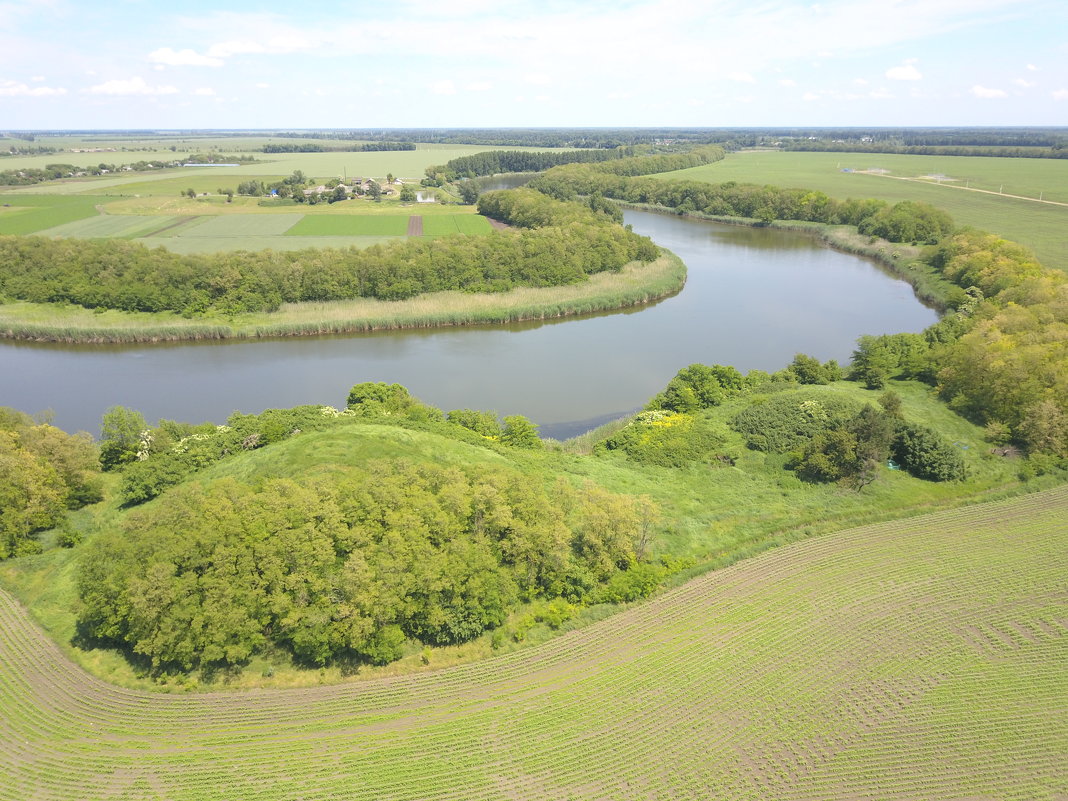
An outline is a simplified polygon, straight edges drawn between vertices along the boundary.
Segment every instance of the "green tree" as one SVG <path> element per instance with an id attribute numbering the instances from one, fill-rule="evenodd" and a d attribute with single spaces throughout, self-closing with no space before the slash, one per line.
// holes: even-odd
<path id="1" fill-rule="evenodd" d="M 410 394 L 406 388 L 398 383 L 388 384 L 384 382 L 364 382 L 353 386 L 348 394 L 347 407 L 364 413 L 377 414 L 383 413 L 392 414 L 404 412 L 417 402 Z"/>
<path id="2" fill-rule="evenodd" d="M 481 192 L 476 183 L 470 180 L 466 180 L 458 184 L 458 190 L 462 203 L 466 205 L 473 205 L 477 202 Z"/>
<path id="3" fill-rule="evenodd" d="M 106 410 L 102 418 L 101 433 L 101 449 L 100 460 L 105 470 L 109 470 L 119 465 L 136 460 L 141 441 L 142 433 L 147 431 L 149 427 L 141 413 L 121 406 L 113 406 Z"/>
<path id="4" fill-rule="evenodd" d="M 538 436 L 538 426 L 522 415 L 513 415 L 502 418 L 504 424 L 501 436 L 501 441 L 514 447 L 529 449 L 541 448 L 543 443 Z"/>
<path id="5" fill-rule="evenodd" d="M 827 372 L 817 359 L 802 353 L 797 353 L 787 369 L 795 376 L 797 381 L 802 384 L 825 384 L 829 383 Z"/>
<path id="6" fill-rule="evenodd" d="M 31 536 L 34 532 L 51 526 L 60 520 L 65 507 L 68 491 L 57 471 L 45 461 L 35 458 L 34 454 L 22 447 L 17 434 L 11 431 L 0 431 L 0 559 L 36 551 L 38 547 Z"/>

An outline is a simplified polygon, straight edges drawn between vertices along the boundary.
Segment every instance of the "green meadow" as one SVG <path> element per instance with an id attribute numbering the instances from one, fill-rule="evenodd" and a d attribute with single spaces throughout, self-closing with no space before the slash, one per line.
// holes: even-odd
<path id="1" fill-rule="evenodd" d="M 0 214 L 0 234 L 24 235 L 37 233 L 43 230 L 97 215 L 97 205 L 103 199 L 96 197 L 63 197 L 25 194 L 16 196 L 0 195 L 0 205 L 6 206 L 4 214 Z"/>
<path id="2" fill-rule="evenodd" d="M 988 230 L 1032 248 L 1045 264 L 1068 271 L 1068 205 L 1038 202 L 1040 195 L 1045 200 L 1068 204 L 1068 161 L 1051 159 L 997 158 L 763 151 L 741 151 L 709 165 L 652 176 L 664 180 L 690 179 L 719 183 L 731 181 L 820 190 L 838 199 L 875 197 L 891 202 L 914 200 L 925 201 L 950 213 L 958 224 Z M 842 171 L 847 168 L 858 170 L 887 169 L 885 175 Z M 921 178 L 939 174 L 954 180 Z M 1019 195 L 1031 200 L 1013 198 L 1006 195 Z"/>

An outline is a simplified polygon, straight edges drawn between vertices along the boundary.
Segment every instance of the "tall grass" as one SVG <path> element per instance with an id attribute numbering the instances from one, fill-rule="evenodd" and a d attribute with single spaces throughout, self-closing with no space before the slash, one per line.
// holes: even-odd
<path id="1" fill-rule="evenodd" d="M 626 308 L 664 298 L 683 289 L 687 269 L 679 257 L 665 250 L 657 260 L 648 264 L 632 263 L 617 273 L 598 273 L 580 284 L 540 288 L 520 288 L 502 293 L 471 294 L 455 291 L 429 293 L 409 300 L 392 302 L 370 299 L 316 303 L 284 304 L 278 312 L 246 315 L 229 319 L 186 320 L 175 314 L 94 313 L 79 307 L 50 307 L 46 304 L 14 303 L 0 306 L 0 336 L 24 340 L 90 344 L 277 337 L 353 333 L 396 329 L 507 323 L 549 319 Z"/>

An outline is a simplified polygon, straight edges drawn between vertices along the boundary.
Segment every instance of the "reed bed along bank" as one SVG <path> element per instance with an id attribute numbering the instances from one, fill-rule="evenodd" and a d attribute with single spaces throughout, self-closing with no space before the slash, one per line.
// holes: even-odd
<path id="1" fill-rule="evenodd" d="M 87 344 L 127 344 L 153 342 L 259 338 L 354 333 L 395 329 L 507 323 L 549 319 L 619 309 L 648 303 L 678 293 L 686 282 L 686 267 L 676 255 L 663 249 L 659 258 L 648 264 L 630 263 L 619 272 L 598 273 L 580 284 L 539 288 L 518 288 L 507 292 L 473 294 L 454 291 L 430 293 L 399 302 L 364 299 L 318 303 L 284 304 L 277 312 L 242 315 L 233 318 L 187 319 L 172 313 L 149 314 L 108 311 L 101 313 L 79 307 L 17 302 L 0 305 L 0 337 L 19 340 Z"/>

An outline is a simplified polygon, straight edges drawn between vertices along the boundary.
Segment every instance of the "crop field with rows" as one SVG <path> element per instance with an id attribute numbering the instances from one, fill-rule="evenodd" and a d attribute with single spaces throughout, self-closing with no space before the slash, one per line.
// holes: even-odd
<path id="1" fill-rule="evenodd" d="M 119 689 L 75 669 L 6 592 L 0 597 L 0 799 L 497 799 L 909 799 L 932 798 L 1064 799 L 1068 789 L 1068 487 L 1047 492 L 844 531 L 786 546 L 690 581 L 647 602 L 536 647 L 445 670 L 312 689 L 171 695 Z"/>

